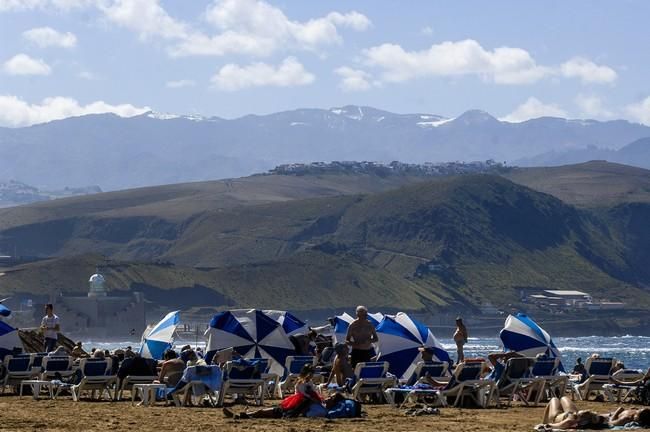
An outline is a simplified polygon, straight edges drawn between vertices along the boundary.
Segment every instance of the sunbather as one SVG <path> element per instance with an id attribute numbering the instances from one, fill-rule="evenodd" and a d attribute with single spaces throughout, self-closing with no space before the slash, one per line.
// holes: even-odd
<path id="1" fill-rule="evenodd" d="M 236 414 L 227 408 L 223 408 L 223 412 L 226 417 L 239 419 L 262 418 L 272 418 L 295 417 L 302 416 L 310 407 L 310 405 L 315 404 L 321 405 L 323 401 L 320 396 L 316 391 L 316 388 L 312 381 L 314 370 L 313 365 L 306 364 L 301 371 L 295 387 L 295 393 L 283 399 L 279 406 Z"/>
<path id="2" fill-rule="evenodd" d="M 335 347 L 336 356 L 334 360 L 332 370 L 327 383 L 328 385 L 334 380 L 338 386 L 342 387 L 350 380 L 354 380 L 354 370 L 353 370 L 349 360 L 349 351 L 347 345 L 343 344 L 337 344 Z"/>
<path id="3" fill-rule="evenodd" d="M 178 357 L 176 352 L 170 349 L 166 351 L 163 356 L 164 361 L 162 362 L 158 380 L 159 383 L 166 383 L 168 387 L 174 387 L 180 379 L 185 368 L 185 363 Z"/>
<path id="4" fill-rule="evenodd" d="M 593 429 L 608 428 L 606 416 L 601 416 L 593 412 L 584 410 L 579 410 L 573 401 L 569 398 L 565 396 L 560 399 L 556 397 L 551 398 L 545 409 L 543 420 L 545 428 L 562 429 Z"/>
<path id="5" fill-rule="evenodd" d="M 636 409 L 638 408 L 627 408 L 620 407 L 615 411 L 610 413 L 600 414 L 585 410 L 579 410 L 572 400 L 565 396 L 560 399 L 553 397 L 546 407 L 543 421 L 546 426 L 557 429 L 599 429 L 611 427 L 622 426 L 634 422 L 642 427 L 646 427 L 650 426 L 650 408 Z"/>

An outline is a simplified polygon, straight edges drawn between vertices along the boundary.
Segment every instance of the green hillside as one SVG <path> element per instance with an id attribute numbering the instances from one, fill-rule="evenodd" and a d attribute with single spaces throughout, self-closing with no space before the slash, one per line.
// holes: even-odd
<path id="1" fill-rule="evenodd" d="M 112 289 L 138 289 L 155 305 L 195 308 L 200 306 L 286 308 L 305 311 L 340 309 L 360 302 L 384 310 L 439 311 L 443 310 L 474 311 L 489 303 L 503 309 L 522 306 L 519 291 L 526 288 L 575 289 L 590 292 L 595 298 L 621 300 L 637 309 L 650 307 L 650 293 L 643 288 L 650 283 L 650 271 L 646 270 L 650 232 L 644 223 L 650 213 L 649 204 L 620 202 L 616 206 L 594 210 L 576 208 L 555 197 L 524 187 L 499 176 L 473 175 L 404 183 L 385 181 L 378 192 L 361 194 L 337 192 L 325 197 L 312 197 L 308 191 L 282 200 L 249 199 L 238 205 L 222 205 L 218 193 L 211 202 L 205 194 L 191 199 L 183 194 L 150 201 L 148 210 L 132 201 L 113 211 L 104 197 L 96 202 L 75 199 L 70 202 L 75 211 L 62 202 L 45 212 L 39 205 L 17 210 L 23 214 L 50 214 L 0 231 L 0 247 L 16 241 L 31 254 L 55 255 L 59 257 L 6 270 L 0 278 L 0 292 L 29 293 L 79 292 L 85 290 L 85 281 L 99 262 Z M 333 176 L 327 181 L 345 185 L 341 177 Z M 348 186 L 348 190 L 373 189 L 367 186 Z M 151 208 L 164 208 L 159 215 Z M 6 213 L 17 221 L 17 214 Z M 194 208 L 184 206 L 193 201 Z"/>

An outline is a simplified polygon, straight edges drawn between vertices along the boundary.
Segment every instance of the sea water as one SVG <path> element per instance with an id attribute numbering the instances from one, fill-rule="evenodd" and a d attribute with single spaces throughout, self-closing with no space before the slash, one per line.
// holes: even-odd
<path id="1" fill-rule="evenodd" d="M 562 360 L 566 369 L 570 371 L 575 363 L 576 358 L 581 357 L 584 362 L 592 353 L 596 353 L 603 357 L 613 357 L 623 362 L 626 368 L 647 370 L 650 366 L 650 337 L 636 336 L 604 337 L 597 336 L 571 338 L 563 337 L 553 339 L 562 355 Z M 503 350 L 500 339 L 483 337 L 475 338 L 471 337 L 464 348 L 466 357 L 484 357 L 489 353 Z M 89 341 L 84 342 L 84 349 L 89 350 L 93 347 L 100 349 L 110 349 L 123 348 L 130 346 L 137 350 L 140 345 L 139 341 Z M 456 347 L 452 339 L 438 339 L 455 361 L 456 355 Z M 199 340 L 197 341 L 179 341 L 176 347 L 177 349 L 186 344 L 205 347 L 205 341 Z"/>

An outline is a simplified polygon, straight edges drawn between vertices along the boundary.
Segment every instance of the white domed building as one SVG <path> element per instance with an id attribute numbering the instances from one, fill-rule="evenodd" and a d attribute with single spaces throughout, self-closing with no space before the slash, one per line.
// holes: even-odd
<path id="1" fill-rule="evenodd" d="M 138 335 L 142 333 L 145 327 L 145 311 L 143 294 L 139 292 L 125 293 L 121 295 L 116 295 L 119 291 L 110 292 L 106 278 L 98 270 L 88 280 L 88 290 L 86 296 L 60 296 L 55 301 L 55 313 L 60 317 L 62 330 L 67 334 L 105 337 Z"/>

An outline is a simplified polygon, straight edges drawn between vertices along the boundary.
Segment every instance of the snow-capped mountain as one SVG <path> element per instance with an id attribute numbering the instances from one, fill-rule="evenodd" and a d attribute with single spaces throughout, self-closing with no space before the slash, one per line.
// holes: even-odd
<path id="1" fill-rule="evenodd" d="M 0 128 L 0 170 L 4 177 L 54 188 L 68 186 L 98 184 L 105 190 L 170 183 L 241 176 L 264 171 L 283 163 L 342 160 L 425 162 L 486 160 L 513 161 L 550 152 L 561 152 L 593 146 L 616 150 L 637 139 L 650 136 L 650 127 L 619 120 L 605 122 L 556 118 L 541 118 L 519 123 L 503 122 L 484 111 L 470 110 L 453 119 L 429 113 L 397 114 L 365 106 L 345 106 L 328 109 L 300 109 L 264 115 L 250 115 L 230 120 L 216 117 L 188 116 L 151 112 L 127 119 L 110 114 L 88 115 L 22 128 Z"/>

